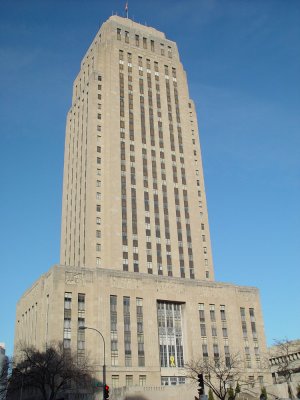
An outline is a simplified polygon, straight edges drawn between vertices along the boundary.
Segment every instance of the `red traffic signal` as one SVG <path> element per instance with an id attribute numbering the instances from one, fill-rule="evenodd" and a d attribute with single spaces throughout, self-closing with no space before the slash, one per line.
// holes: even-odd
<path id="1" fill-rule="evenodd" d="M 109 399 L 109 386 L 105 384 L 104 387 L 104 399 L 107 400 Z"/>

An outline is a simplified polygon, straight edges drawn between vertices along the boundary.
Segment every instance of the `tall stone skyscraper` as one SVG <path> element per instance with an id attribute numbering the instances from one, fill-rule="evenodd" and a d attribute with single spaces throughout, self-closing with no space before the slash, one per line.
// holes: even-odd
<path id="1" fill-rule="evenodd" d="M 81 63 L 81 69 L 74 82 L 72 105 L 67 117 L 64 176 L 63 208 L 61 242 L 61 265 L 97 267 L 167 276 L 213 280 L 213 271 L 208 220 L 196 112 L 188 91 L 186 75 L 180 60 L 176 44 L 155 29 L 138 24 L 128 19 L 114 16 L 104 23 Z"/>
<path id="2" fill-rule="evenodd" d="M 258 378 L 261 384 L 268 382 L 268 374 L 261 369 L 261 360 L 266 350 L 259 294 L 256 288 L 215 282 L 197 121 L 194 104 L 189 95 L 186 75 L 180 60 L 176 44 L 166 38 L 163 33 L 118 16 L 112 16 L 101 27 L 81 63 L 81 68 L 73 87 L 72 105 L 67 117 L 65 152 L 60 265 L 52 266 L 21 298 L 17 307 L 15 344 L 26 343 L 42 348 L 54 340 L 63 341 L 65 349 L 72 349 L 80 360 L 89 354 L 101 380 L 101 367 L 104 357 L 100 335 L 80 327 L 96 328 L 102 334 L 106 344 L 107 384 L 112 385 L 114 399 L 122 399 L 128 391 L 147 391 L 147 397 L 154 400 L 194 399 L 195 390 L 186 384 L 183 366 L 189 360 L 210 359 L 216 362 L 221 358 L 229 361 L 230 355 L 239 353 L 244 363 L 244 374 L 252 385 Z M 167 386 L 180 385 L 174 392 Z"/>

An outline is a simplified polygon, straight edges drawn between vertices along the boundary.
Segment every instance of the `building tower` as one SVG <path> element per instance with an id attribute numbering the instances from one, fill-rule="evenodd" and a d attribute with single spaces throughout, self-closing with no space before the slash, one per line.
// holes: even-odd
<path id="1" fill-rule="evenodd" d="M 180 61 L 176 43 L 166 39 L 163 33 L 124 18 L 114 16 L 104 23 L 81 63 L 81 69 L 74 83 L 72 106 L 67 117 L 64 173 L 61 248 L 61 265 L 96 267 L 194 279 L 214 280 L 208 220 L 197 121 L 194 105 L 189 96 L 186 74 Z"/>
<path id="2" fill-rule="evenodd" d="M 131 386 L 148 387 L 147 398 L 153 400 L 194 400 L 194 389 L 184 385 L 172 392 L 167 387 L 185 383 L 183 368 L 185 361 L 211 358 L 217 363 L 221 356 L 228 361 L 231 354 L 239 353 L 245 360 L 245 374 L 250 381 L 267 379 L 268 374 L 261 371 L 261 354 L 266 352 L 263 320 L 257 288 L 215 282 L 196 113 L 193 102 L 189 96 L 186 76 L 175 43 L 167 39 L 163 33 L 118 16 L 112 16 L 101 27 L 82 61 L 80 71 L 74 83 L 72 105 L 67 117 L 65 152 L 60 263 L 41 276 L 19 301 L 17 307 L 15 349 L 20 342 L 43 348 L 54 340 L 63 341 L 65 349 L 76 351 L 79 360 L 89 353 L 101 380 L 103 353 L 97 334 L 80 327 L 91 327 L 100 331 L 106 342 L 107 383 L 112 386 L 114 398 L 122 400 Z"/>

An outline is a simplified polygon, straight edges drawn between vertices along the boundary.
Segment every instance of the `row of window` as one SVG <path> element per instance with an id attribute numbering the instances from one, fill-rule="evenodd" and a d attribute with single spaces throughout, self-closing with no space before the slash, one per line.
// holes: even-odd
<path id="1" fill-rule="evenodd" d="M 157 301 L 157 308 L 158 334 L 159 345 L 160 363 L 161 367 L 184 367 L 182 304 L 176 303 Z M 138 355 L 138 367 L 145 367 L 144 330 L 143 298 L 136 298 L 133 305 L 129 296 L 122 297 L 124 351 L 125 367 L 132 367 L 132 334 L 136 335 Z M 77 305 L 75 302 L 77 323 L 77 352 L 78 362 L 84 361 L 85 356 L 85 331 L 79 328 L 85 326 L 85 316 L 86 302 L 84 293 L 77 293 Z M 115 295 L 110 295 L 110 321 L 111 343 L 111 365 L 116 367 L 119 363 L 118 342 L 118 306 L 118 297 Z M 71 320 L 72 322 L 73 297 L 72 292 L 65 292 L 64 297 L 64 325 L 63 338 L 64 348 L 67 350 L 71 348 Z M 216 310 L 214 304 L 209 304 L 209 318 L 211 322 L 212 334 L 212 355 L 217 363 L 220 356 L 219 344 L 217 339 L 216 324 Z M 200 329 L 202 345 L 202 354 L 203 358 L 209 358 L 209 353 L 206 332 L 202 330 L 206 323 L 205 306 L 203 302 L 198 305 L 199 311 Z M 248 339 L 244 339 L 245 357 L 245 368 L 252 368 L 250 348 Z M 223 344 L 226 366 L 230 364 L 230 355 L 228 339 L 227 335 L 223 335 Z M 258 367 L 260 367 L 260 353 L 257 338 L 253 339 L 254 345 L 254 353 L 256 361 Z M 226 321 L 225 305 L 220 305 L 220 320 L 224 329 Z M 131 320 L 131 314 L 134 306 L 135 308 L 135 314 L 136 326 L 133 328 Z M 250 318 L 254 318 L 254 308 L 249 308 Z M 240 315 L 243 317 L 243 310 Z"/>
<path id="2" fill-rule="evenodd" d="M 79 363 L 84 361 L 85 357 L 85 331 L 78 328 L 85 326 L 85 294 L 78 293 L 77 300 L 77 358 Z M 64 297 L 64 324 L 63 341 L 64 349 L 70 350 L 71 346 L 71 331 L 72 309 L 72 292 L 65 292 Z"/>
<path id="3" fill-rule="evenodd" d="M 185 263 L 183 249 L 181 246 L 183 240 L 182 231 L 182 224 L 180 208 L 179 191 L 177 187 L 175 186 L 178 182 L 176 162 L 176 155 L 172 154 L 173 169 L 172 167 L 173 174 L 174 190 L 174 197 L 176 210 L 177 226 L 177 235 L 179 250 L 180 275 L 183 279 L 186 275 L 185 268 Z M 188 246 L 189 258 L 189 277 L 194 280 L 195 277 L 192 244 L 192 239 L 189 220 L 189 213 L 188 194 L 185 188 L 183 192 L 185 216 L 186 238 L 189 248 Z M 186 181 L 184 163 L 182 140 L 182 133 L 180 125 L 180 120 L 179 101 L 176 81 L 173 82 L 176 115 L 177 127 L 177 136 L 181 162 L 181 174 L 182 184 L 185 185 Z M 172 109 L 170 83 L 169 80 L 165 78 L 168 112 L 171 151 L 176 151 L 175 142 L 175 137 L 173 129 Z M 165 66 L 165 73 L 167 78 L 168 70 L 167 66 Z M 173 77 L 176 77 L 176 70 L 173 69 Z"/>
<path id="4" fill-rule="evenodd" d="M 96 266 L 101 267 L 101 241 L 100 243 L 101 235 L 101 172 L 102 164 L 101 166 L 102 136 L 101 132 L 102 126 L 97 124 L 96 150 L 97 155 L 96 156 L 96 216 Z M 99 83 L 102 82 L 102 78 L 99 74 L 98 78 L 97 93 L 97 109 L 100 110 L 102 109 L 102 105 L 101 101 L 102 95 L 101 96 L 102 84 Z M 101 115 L 98 111 L 97 115 L 97 119 L 101 121 Z"/>
<path id="5" fill-rule="evenodd" d="M 176 385 L 185 384 L 185 377 L 179 376 L 162 376 L 161 379 L 161 385 L 164 386 L 171 386 Z M 125 375 L 125 386 L 128 387 L 134 386 L 138 384 L 140 386 L 146 386 L 147 382 L 146 375 L 139 375 L 138 378 L 138 382 L 134 382 L 134 376 L 132 375 Z M 118 388 L 124 386 L 120 381 L 120 379 L 119 375 L 112 375 L 112 388 Z"/>
<path id="6" fill-rule="evenodd" d="M 128 387 L 139 385 L 140 386 L 146 386 L 146 381 L 147 383 L 146 377 L 147 379 L 146 375 L 139 375 L 138 378 L 138 382 L 135 382 L 134 379 L 133 375 L 125 375 L 125 386 Z M 112 388 L 118 388 L 124 386 L 120 381 L 119 375 L 112 375 L 111 381 L 112 383 Z"/>
<path id="7" fill-rule="evenodd" d="M 150 210 L 149 193 L 145 189 L 144 194 L 144 205 L 146 229 L 147 263 L 148 273 L 152 273 L 152 255 L 151 232 L 150 228 L 151 224 L 150 215 Z M 152 93 L 148 89 L 149 118 L 151 146 L 155 147 L 154 121 L 153 118 L 153 106 Z M 153 203 L 155 215 L 155 235 L 157 240 L 161 238 L 160 222 L 160 218 L 157 192 L 155 192 L 153 196 Z M 142 142 L 145 146 L 147 141 L 146 131 L 145 116 L 144 97 L 140 95 L 141 126 L 141 136 Z M 154 190 L 157 190 L 157 175 L 156 152 L 153 148 L 151 151 L 152 164 L 151 162 L 153 185 Z M 148 168 L 147 151 L 144 147 L 143 151 L 143 172 L 144 186 L 148 189 Z M 156 245 L 156 253 L 157 271 L 158 275 L 162 275 L 163 273 L 161 249 L 161 244 L 157 242 Z M 139 79 L 140 90 L 140 94 L 144 93 L 144 83 L 143 79 Z M 160 147 L 162 151 L 164 146 L 162 131 L 159 135 Z M 148 84 L 148 88 L 152 87 L 151 81 L 151 77 L 147 78 Z M 157 103 L 160 104 L 160 95 L 157 93 Z M 165 227 L 168 226 L 168 220 L 166 217 L 165 222 Z M 168 233 L 165 231 L 165 237 L 168 241 Z M 162 170 L 162 179 L 165 178 Z M 170 270 L 169 274 L 171 274 L 173 270 L 169 269 Z M 141 63 L 141 58 L 138 62 Z"/>
<path id="8" fill-rule="evenodd" d="M 125 173 L 126 169 L 125 160 L 125 142 L 121 141 L 121 180 L 123 181 L 122 188 L 122 195 L 126 196 L 126 182 Z M 127 221 L 126 222 L 127 216 L 126 199 L 124 198 L 122 202 L 123 245 L 128 246 L 126 229 Z M 134 164 L 135 160 L 134 153 L 134 144 L 130 144 L 130 156 L 131 166 L 130 170 L 131 174 L 131 185 L 135 185 L 135 169 Z M 150 226 L 149 202 L 149 198 L 145 198 L 145 213 L 146 235 L 150 237 L 151 233 L 147 226 Z M 120 74 L 120 115 L 124 114 L 124 104 L 123 99 L 124 93 L 124 79 L 123 74 Z M 143 97 L 141 97 L 141 122 L 142 142 L 146 144 L 146 134 L 144 112 L 142 105 L 143 101 Z M 147 157 L 146 156 L 147 152 L 145 148 L 143 148 L 143 160 L 144 186 L 148 187 Z M 154 202 L 156 210 L 156 237 L 160 239 L 160 226 L 158 204 L 158 199 L 154 198 Z M 147 242 L 147 257 L 148 273 L 152 273 L 152 264 L 151 241 Z M 162 274 L 161 245 L 157 242 L 157 254 L 158 274 Z M 156 181 L 157 176 L 155 154 L 152 154 L 152 175 Z M 123 250 L 123 269 L 128 271 L 128 252 Z M 134 264 L 134 271 L 138 271 L 137 261 L 138 259 L 138 251 L 133 252 Z M 130 114 L 129 117 L 129 125 L 130 141 L 134 140 L 133 122 L 131 125 L 130 122 Z M 152 144 L 155 145 L 153 120 L 150 118 L 151 133 L 153 140 Z M 132 104 L 133 96 L 130 92 L 130 88 L 131 84 L 129 84 L 129 110 L 132 108 Z M 137 220 L 136 213 L 136 202 L 134 197 L 132 213 L 136 218 L 132 218 Z M 133 227 L 133 234 L 136 235 L 137 233 L 136 221 Z M 121 138 L 125 136 L 125 131 L 124 136 L 121 129 Z M 168 220 L 166 222 L 166 230 L 167 228 Z M 133 248 L 138 248 L 134 244 Z M 156 152 L 153 149 L 151 153 Z M 162 137 L 160 142 L 163 143 Z M 147 191 L 144 196 L 148 195 Z M 157 184 L 155 183 L 157 190 Z M 120 57 L 122 58 L 121 52 Z"/>
<path id="9" fill-rule="evenodd" d="M 151 73 L 152 65 L 152 61 L 147 58 L 144 60 L 142 56 L 138 56 L 137 60 L 137 64 L 133 62 L 132 53 L 127 53 L 127 60 L 128 72 L 132 74 L 132 65 L 137 65 L 141 76 L 143 76 L 143 72 L 145 67 L 145 72 L 147 72 L 147 78 Z M 166 79 L 169 79 L 171 72 L 174 83 L 177 81 L 176 68 L 174 67 L 169 67 L 168 65 L 164 65 L 163 71 L 165 75 Z M 121 72 L 124 68 L 125 63 L 124 56 L 124 51 L 119 49 L 119 68 Z M 159 64 L 157 61 L 153 61 L 153 66 L 155 78 L 156 77 L 159 77 Z M 158 79 L 156 78 L 156 80 L 160 80 Z"/>
<path id="10" fill-rule="evenodd" d="M 212 355 L 214 360 L 216 364 L 219 362 L 220 358 L 220 353 L 219 344 L 215 337 L 214 339 L 213 337 L 212 350 Z M 223 341 L 224 356 L 225 360 L 225 366 L 230 367 L 231 358 L 230 355 L 228 340 L 226 337 Z M 202 337 L 202 355 L 203 359 L 205 359 L 209 358 L 209 353 L 207 339 L 206 337 Z"/>
<path id="11" fill-rule="evenodd" d="M 75 99 L 77 99 L 84 90 L 85 86 L 89 86 L 89 84 L 88 80 L 90 76 L 90 75 L 95 69 L 95 60 L 93 55 L 90 60 L 88 55 L 87 54 L 86 60 L 83 60 L 81 69 L 80 74 L 77 78 L 75 82 Z M 102 78 L 101 76 L 97 76 L 98 83 L 101 82 Z M 92 52 L 94 49 L 94 45 L 90 50 Z M 95 47 L 97 43 L 97 41 L 95 41 Z M 97 85 L 100 86 L 100 90 L 101 89 L 101 85 Z M 98 38 L 101 38 L 101 34 L 100 37 Z"/>
<path id="12" fill-rule="evenodd" d="M 121 40 L 123 39 L 127 44 L 131 43 L 131 44 L 144 49 L 148 49 L 148 48 L 153 52 L 157 51 L 156 50 L 156 46 L 159 47 L 160 51 L 160 55 L 164 56 L 165 55 L 166 55 L 170 58 L 172 58 L 172 47 L 164 44 L 165 43 L 159 43 L 159 45 L 153 40 L 143 36 L 141 36 L 137 34 L 132 35 L 129 31 L 125 30 L 124 29 L 124 33 L 120 28 L 117 28 L 117 40 Z"/>
<path id="13" fill-rule="evenodd" d="M 69 130 L 67 135 L 68 143 L 66 160 L 67 166 L 65 173 L 64 180 L 67 187 L 64 212 L 65 218 L 64 263 L 68 265 L 78 265 L 85 264 L 85 248 L 84 244 L 85 236 L 85 221 L 82 216 L 80 204 L 84 207 L 86 200 L 86 186 L 81 184 L 84 180 L 85 170 L 86 166 L 85 162 L 87 155 L 87 115 L 86 111 L 88 107 L 88 97 L 86 92 L 86 96 L 82 100 L 82 106 L 74 104 L 69 119 Z"/>
<path id="14" fill-rule="evenodd" d="M 131 319 L 131 299 L 127 296 L 123 296 L 123 319 L 124 331 L 125 367 L 132 367 L 132 359 L 131 336 L 132 332 Z M 111 362 L 112 366 L 117 366 L 119 362 L 118 341 L 117 322 L 118 318 L 117 309 L 117 296 L 111 294 L 110 299 L 110 319 L 111 341 Z M 143 309 L 143 299 L 139 298 L 136 298 L 136 320 L 137 322 L 136 331 L 138 347 L 138 366 L 142 367 L 145 366 L 144 336 Z"/>
<path id="15" fill-rule="evenodd" d="M 246 316 L 246 310 L 243 306 L 240 309 L 241 324 L 244 341 L 245 363 L 245 368 L 252 368 L 252 361 L 250 352 L 250 348 L 248 338 L 248 326 Z M 257 367 L 260 367 L 261 359 L 257 333 L 256 326 L 254 308 L 248 308 L 250 323 L 251 330 L 254 346 L 254 353 Z"/>
<path id="16" fill-rule="evenodd" d="M 161 379 L 161 385 L 164 386 L 169 386 L 174 385 L 185 384 L 185 377 L 179 376 L 162 376 Z"/>
<path id="17" fill-rule="evenodd" d="M 28 309 L 23 312 L 20 319 L 17 320 L 18 325 L 17 330 L 17 335 L 20 342 L 27 343 L 31 342 L 35 345 L 36 343 L 38 330 L 37 332 L 37 320 L 38 306 L 38 302 L 35 303 L 28 307 Z M 46 298 L 47 299 L 46 310 L 46 323 L 45 342 L 47 346 L 48 332 L 48 325 L 49 303 L 49 293 Z"/>
<path id="18" fill-rule="evenodd" d="M 129 92 L 129 101 L 130 105 L 129 110 L 129 127 L 130 143 L 131 181 L 131 188 L 130 192 L 131 196 L 131 224 L 133 243 L 133 248 L 138 249 L 137 233 L 138 235 L 137 226 L 137 212 L 136 191 L 135 186 L 136 182 L 135 167 L 134 138 L 134 126 L 132 104 L 132 94 Z M 122 205 L 121 203 L 122 211 L 122 232 L 123 254 L 123 270 L 128 272 L 128 253 L 126 249 L 128 245 L 128 232 L 127 209 L 127 187 L 125 170 L 126 172 L 126 161 L 125 142 L 122 136 L 125 135 L 125 129 L 121 127 L 120 155 L 121 163 L 121 185 Z M 124 118 L 125 113 L 124 102 L 124 78 L 122 74 L 120 74 L 119 83 L 120 81 L 120 117 Z M 139 260 L 138 251 L 133 253 L 133 266 L 134 272 L 139 272 Z"/>
<path id="19" fill-rule="evenodd" d="M 157 241 L 156 246 L 156 255 L 157 271 L 158 275 L 162 275 L 163 273 L 161 245 L 158 241 L 161 236 L 160 214 L 158 198 L 158 193 L 154 191 L 153 198 L 153 203 L 155 222 L 155 236 Z M 152 258 L 151 247 L 150 212 L 149 193 L 145 189 L 144 194 L 144 204 L 146 228 L 147 254 L 148 273 L 152 273 Z M 147 77 L 148 93 L 150 137 L 151 146 L 155 147 L 155 135 L 153 115 L 153 109 L 152 92 L 148 89 L 152 87 L 151 77 L 148 73 Z M 141 123 L 142 144 L 146 144 L 146 131 L 145 118 L 144 97 L 140 95 Z M 156 150 L 152 149 L 151 154 L 152 163 L 151 164 L 152 169 L 153 189 L 157 191 L 157 169 Z M 143 170 L 144 184 L 148 189 L 147 151 L 144 147 L 143 152 Z M 168 214 L 164 212 L 164 216 L 165 238 L 167 242 L 170 238 Z M 168 275 L 172 276 L 173 272 L 172 272 L 171 249 L 167 249 L 168 252 L 167 257 L 167 267 Z M 160 153 L 164 158 L 164 142 L 162 129 L 159 129 L 159 137 Z M 159 118 L 161 117 L 160 104 L 159 83 L 156 96 L 157 102 L 157 111 Z M 161 176 L 163 182 L 166 178 L 164 159 L 161 159 Z M 167 209 L 167 198 L 166 194 L 163 198 L 163 207 L 164 211 Z M 140 78 L 140 92 L 144 92 L 144 81 Z"/>
<path id="20" fill-rule="evenodd" d="M 148 90 L 149 117 L 151 145 L 155 147 L 155 141 L 153 121 L 152 114 L 153 116 L 152 103 L 152 93 Z M 125 173 L 126 169 L 125 162 L 125 142 L 121 142 L 121 170 L 123 183 L 122 186 L 123 190 L 122 194 L 125 195 L 125 189 L 126 182 Z M 146 135 L 144 111 L 144 98 L 140 95 L 141 113 L 141 123 L 142 143 L 146 145 Z M 124 80 L 123 73 L 120 73 L 120 114 L 124 116 Z M 160 237 L 159 211 L 158 206 L 158 201 L 154 199 L 154 209 L 156 216 L 155 227 L 156 237 Z M 143 149 L 143 164 L 144 186 L 148 188 L 148 177 L 146 149 Z M 167 210 L 167 196 L 164 196 L 164 201 L 165 221 L 166 239 L 169 239 L 169 224 Z M 185 199 L 186 228 L 187 234 L 187 240 L 191 242 L 191 237 L 189 225 L 188 204 L 187 199 Z M 193 263 L 193 258 L 191 246 L 189 246 L 189 254 L 190 278 L 194 278 Z M 173 167 L 173 180 L 175 184 L 179 181 L 177 179 L 176 156 L 172 153 Z M 153 187 L 157 179 L 156 160 L 152 155 L 152 165 Z M 170 87 L 167 81 L 166 86 L 169 110 L 170 112 L 169 120 L 172 121 Z M 183 252 L 179 245 L 179 254 L 181 267 L 181 276 L 185 277 L 184 267 Z M 170 123 L 170 129 L 171 149 L 175 152 L 175 146 L 173 130 L 173 125 Z M 180 157 L 181 165 L 182 184 L 186 183 L 184 164 L 184 158 Z M 169 251 L 167 263 L 168 275 L 172 276 L 171 251 Z M 178 133 L 180 152 L 183 152 L 181 130 L 178 125 Z M 179 244 L 182 242 L 181 222 L 178 220 L 178 236 Z M 162 123 L 159 123 L 159 128 L 160 146 L 163 147 Z M 163 182 L 166 179 L 164 162 L 161 159 L 161 169 Z M 131 166 L 135 159 L 133 153 L 134 149 L 134 145 L 130 145 L 130 155 Z M 135 184 L 135 172 L 133 167 L 131 167 L 131 184 Z M 149 198 L 145 197 L 145 212 L 149 214 Z M 128 262 L 126 257 L 123 257 L 123 269 L 128 270 Z M 162 274 L 162 269 L 161 262 L 158 258 L 158 274 Z M 143 79 L 140 79 L 140 93 L 144 93 Z M 129 87 L 129 107 L 131 107 L 133 98 Z M 175 101 L 178 106 L 178 95 L 176 87 L 174 90 Z M 180 203 L 176 204 L 178 214 L 177 218 L 180 218 Z M 147 254 L 147 262 L 151 264 L 152 260 L 151 254 Z M 151 87 L 151 76 L 147 76 L 148 88 Z M 180 123 L 179 107 L 176 107 L 177 119 Z M 126 208 L 122 206 L 122 216 L 126 217 Z M 127 237 L 123 233 L 123 244 L 127 245 Z M 146 235 L 150 237 L 151 232 L 146 228 Z M 121 137 L 125 137 L 123 129 L 121 125 Z M 157 94 L 157 102 L 160 102 L 159 92 Z M 123 59 L 123 52 L 120 51 L 120 59 Z M 173 76 L 176 76 L 176 70 L 172 69 Z M 150 264 L 148 273 L 153 272 Z M 168 67 L 165 65 L 165 72 L 168 73 Z M 132 54 L 128 53 L 129 62 Z M 148 196 L 148 192 L 144 192 L 144 196 Z M 123 218 L 124 224 L 126 228 L 126 222 Z M 155 155 L 155 149 L 151 153 Z M 149 221 L 145 223 L 151 225 Z M 161 113 L 158 107 L 158 113 Z M 130 137 L 131 140 L 135 137 Z M 131 70 L 129 73 L 129 79 Z"/>
<path id="21" fill-rule="evenodd" d="M 196 184 L 198 188 L 197 190 L 198 198 L 198 205 L 201 211 L 202 207 L 201 190 L 199 189 L 200 185 L 199 172 L 199 167 L 197 155 L 197 148 L 193 123 L 193 113 L 194 112 L 190 111 L 190 121 L 191 127 L 192 139 L 193 149 L 194 161 L 196 177 Z M 205 274 L 206 278 L 209 278 L 208 262 L 207 253 L 207 247 L 203 245 L 204 260 L 205 270 Z M 205 235 L 202 235 L 202 241 L 205 243 L 206 239 Z M 201 230 L 205 230 L 205 227 L 203 223 L 201 225 Z M 190 102 L 189 104 L 189 108 L 191 111 L 192 106 Z M 204 212 L 200 211 L 200 216 L 202 216 Z"/>
<path id="22" fill-rule="evenodd" d="M 213 356 L 216 362 L 218 361 L 220 356 L 218 339 L 217 338 L 216 311 L 214 304 L 209 304 L 209 310 L 211 335 L 213 342 Z M 199 310 L 200 332 L 202 339 L 202 354 L 203 358 L 207 358 L 209 355 L 208 351 L 207 336 L 207 324 L 205 312 L 205 306 L 203 302 L 198 305 Z M 226 365 L 229 365 L 230 361 L 230 355 L 229 351 L 228 338 L 227 323 L 226 318 L 225 305 L 220 305 L 220 318 L 222 325 L 222 332 L 225 360 Z"/>
<path id="23" fill-rule="evenodd" d="M 242 326 L 243 337 L 246 338 L 248 337 L 248 331 L 246 319 L 246 312 L 244 307 L 242 307 L 241 306 L 240 311 Z M 251 329 L 252 334 L 253 338 L 257 338 L 256 324 L 255 319 L 254 310 L 253 308 L 249 308 L 250 323 Z"/>
<path id="24" fill-rule="evenodd" d="M 158 198 L 156 194 L 154 194 L 154 204 L 156 219 L 155 224 L 156 237 L 160 238 L 160 227 L 158 203 Z M 144 116 L 143 99 L 141 95 L 140 99 L 141 103 L 141 115 L 142 137 L 142 142 L 146 144 L 145 120 Z M 148 187 L 147 156 L 146 158 L 147 151 L 143 147 L 143 164 L 144 182 L 144 186 Z M 152 175 L 156 181 L 157 176 L 155 150 L 151 150 L 152 158 Z M 162 269 L 160 252 L 159 248 L 160 246 L 158 243 L 157 248 L 157 252 L 158 274 L 162 274 Z M 150 126 L 151 144 L 155 146 L 153 119 L 150 117 Z M 170 239 L 169 232 L 169 227 L 168 214 L 165 217 L 165 234 L 167 239 Z M 167 257 L 168 276 L 172 276 L 171 253 Z M 145 212 L 149 213 L 149 197 L 145 197 Z M 165 168 L 163 159 L 161 163 L 162 173 L 162 180 L 166 179 L 164 167 Z M 133 174 L 133 167 L 131 167 L 131 184 L 135 184 L 135 174 Z M 147 253 L 147 263 L 152 263 L 152 255 Z M 121 91 L 123 86 L 123 74 L 120 74 L 120 79 Z M 121 113 L 124 108 L 124 104 L 121 96 L 120 107 Z M 145 216 L 146 226 L 150 224 L 150 217 Z M 164 209 L 167 209 L 167 197 L 164 196 Z M 160 143 L 163 147 L 163 139 L 162 132 L 160 132 Z M 121 156 L 121 160 L 125 160 L 125 152 L 123 149 L 123 156 Z M 133 96 L 129 94 L 129 107 Z M 134 145 L 130 145 L 130 150 L 134 151 Z M 148 228 L 146 231 L 147 236 L 151 234 Z M 126 169 L 125 165 L 120 169 L 124 172 Z M 152 273 L 152 269 L 150 265 L 148 273 Z M 152 99 L 152 95 L 149 91 L 148 95 L 150 100 L 150 95 Z M 144 192 L 144 196 L 148 196 L 148 192 Z M 150 116 L 153 112 L 150 106 Z M 131 163 L 135 160 L 131 159 Z M 124 143 L 123 142 L 125 148 L 125 141 Z M 151 104 L 152 100 L 149 103 Z M 161 153 L 161 155 L 165 153 Z M 151 87 L 151 80 L 150 85 Z M 121 146 L 122 148 L 122 141 Z"/>

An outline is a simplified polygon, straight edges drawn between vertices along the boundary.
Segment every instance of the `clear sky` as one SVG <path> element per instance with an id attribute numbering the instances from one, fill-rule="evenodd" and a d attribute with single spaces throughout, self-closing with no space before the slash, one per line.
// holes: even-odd
<path id="1" fill-rule="evenodd" d="M 196 102 L 200 130 L 215 268 L 216 280 L 260 287 L 267 342 L 286 337 L 293 339 L 300 337 L 300 102 L 300 0 L 267 0 L 130 0 L 129 16 L 137 21 L 159 29 L 178 44 L 182 61 L 187 72 L 191 96 Z M 124 15 L 125 0 L 1 0 L 0 5 L 0 75 L 1 79 L 0 102 L 0 213 L 1 272 L 0 279 L 0 340 L 7 344 L 8 354 L 12 354 L 16 302 L 25 290 L 43 273 L 59 260 L 60 229 L 65 119 L 71 100 L 72 83 L 79 69 L 81 60 L 101 24 L 114 12 Z"/>

